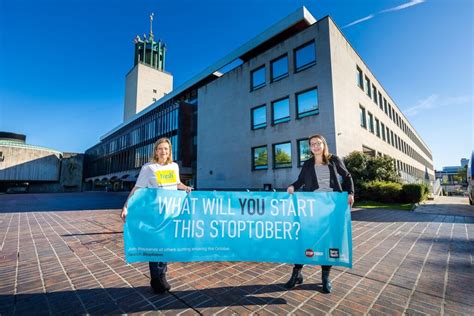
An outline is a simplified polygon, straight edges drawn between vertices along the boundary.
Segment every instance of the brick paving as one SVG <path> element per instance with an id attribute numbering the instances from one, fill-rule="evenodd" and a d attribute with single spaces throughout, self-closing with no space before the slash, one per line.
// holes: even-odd
<path id="1" fill-rule="evenodd" d="M 97 314 L 148 313 L 190 315 L 232 315 L 278 315 L 283 314 L 310 315 L 330 313 L 336 315 L 359 314 L 474 314 L 474 286 L 473 255 L 474 217 L 451 215 L 450 207 L 432 214 L 428 211 L 435 203 L 420 206 L 420 211 L 360 210 L 353 212 L 353 269 L 334 267 L 331 273 L 334 291 L 330 294 L 322 294 L 319 267 L 304 266 L 305 283 L 288 292 L 283 286 L 291 273 L 291 265 L 247 262 L 172 263 L 169 267 L 169 280 L 173 287 L 169 294 L 155 295 L 149 290 L 148 264 L 126 264 L 123 253 L 122 227 L 117 210 L 67 211 L 13 211 L 9 205 L 8 211 L 2 209 L 2 202 L 10 197 L 0 195 L 0 314 Z M 42 198 L 31 200 L 37 204 Z M 443 204 L 449 204 L 449 200 L 443 199 Z"/>

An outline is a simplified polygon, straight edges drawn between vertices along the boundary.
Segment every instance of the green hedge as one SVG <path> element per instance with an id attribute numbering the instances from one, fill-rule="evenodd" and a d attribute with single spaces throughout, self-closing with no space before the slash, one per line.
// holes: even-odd
<path id="1" fill-rule="evenodd" d="M 361 184 L 358 194 L 358 198 L 361 200 L 368 200 L 372 201 L 393 203 L 397 202 L 406 203 L 417 203 L 425 199 L 428 195 L 429 190 L 427 186 L 423 184 L 401 184 L 393 182 L 379 181 L 369 181 Z"/>
<path id="2" fill-rule="evenodd" d="M 422 184 L 404 184 L 402 188 L 402 197 L 403 201 L 413 203 L 417 203 L 422 201 L 427 198 L 429 190 L 427 186 Z"/>
<path id="3" fill-rule="evenodd" d="M 363 184 L 362 189 L 363 193 L 362 193 L 360 198 L 374 201 L 385 202 L 398 202 L 400 199 L 400 194 L 402 189 L 402 185 L 398 183 L 393 182 L 377 181 L 372 181 Z"/>

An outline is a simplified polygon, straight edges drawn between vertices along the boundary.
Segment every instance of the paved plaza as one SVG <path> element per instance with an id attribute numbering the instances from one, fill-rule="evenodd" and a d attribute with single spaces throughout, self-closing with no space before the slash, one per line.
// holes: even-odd
<path id="1" fill-rule="evenodd" d="M 279 315 L 283 314 L 310 315 L 331 313 L 336 315 L 359 314 L 432 314 L 474 314 L 474 275 L 473 265 L 474 207 L 468 206 L 466 198 L 445 198 L 422 205 L 415 212 L 386 210 L 356 210 L 352 213 L 353 243 L 353 269 L 334 267 L 331 274 L 334 288 L 332 295 L 321 293 L 320 268 L 307 266 L 303 269 L 305 283 L 288 292 L 283 286 L 289 277 L 292 266 L 287 264 L 235 262 L 217 262 L 173 263 L 169 265 L 169 280 L 173 288 L 168 294 L 154 295 L 150 290 L 147 264 L 126 264 L 123 252 L 122 226 L 118 209 L 127 195 L 103 192 L 60 195 L 0 195 L 0 315 L 23 314 L 99 314 L 146 313 L 192 315 L 248 315 Z M 93 210 L 80 210 L 94 204 L 98 205 Z M 45 204 L 55 210 L 48 212 Z"/>

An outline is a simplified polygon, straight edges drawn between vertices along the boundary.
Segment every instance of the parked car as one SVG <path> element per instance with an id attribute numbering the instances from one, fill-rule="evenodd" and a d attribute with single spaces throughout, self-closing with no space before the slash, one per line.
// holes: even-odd
<path id="1" fill-rule="evenodd" d="M 474 185 L 474 150 L 471 155 L 471 158 L 468 164 L 467 172 L 468 192 L 468 196 L 470 205 L 474 205 L 474 193 L 473 189 Z"/>

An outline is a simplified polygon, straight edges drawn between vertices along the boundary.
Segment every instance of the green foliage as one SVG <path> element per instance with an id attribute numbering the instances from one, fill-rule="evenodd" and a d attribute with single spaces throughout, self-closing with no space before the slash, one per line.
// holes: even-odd
<path id="1" fill-rule="evenodd" d="M 268 162 L 267 161 L 267 150 L 258 152 L 257 156 L 255 160 L 255 165 L 256 167 L 261 166 L 267 166 Z"/>
<path id="2" fill-rule="evenodd" d="M 362 184 L 361 193 L 362 191 L 361 198 L 362 199 L 384 202 L 391 202 L 391 203 L 400 201 L 400 198 L 402 190 L 402 184 L 394 182 L 378 181 L 370 181 Z"/>
<path id="3" fill-rule="evenodd" d="M 345 157 L 344 162 L 348 170 L 351 174 L 355 185 L 355 191 L 359 198 L 365 199 L 366 195 L 364 186 L 367 182 L 376 181 L 380 181 L 400 183 L 400 178 L 395 169 L 394 160 L 389 157 L 380 157 L 382 156 L 372 157 L 358 151 L 354 151 Z"/>
<path id="4" fill-rule="evenodd" d="M 289 154 L 283 150 L 277 148 L 275 156 L 275 163 L 282 166 L 283 165 L 291 164 L 291 158 Z"/>
<path id="5" fill-rule="evenodd" d="M 422 184 L 404 184 L 402 188 L 402 193 L 401 197 L 404 202 L 417 203 L 422 201 L 427 198 L 429 190 L 429 189 L 426 185 Z"/>

